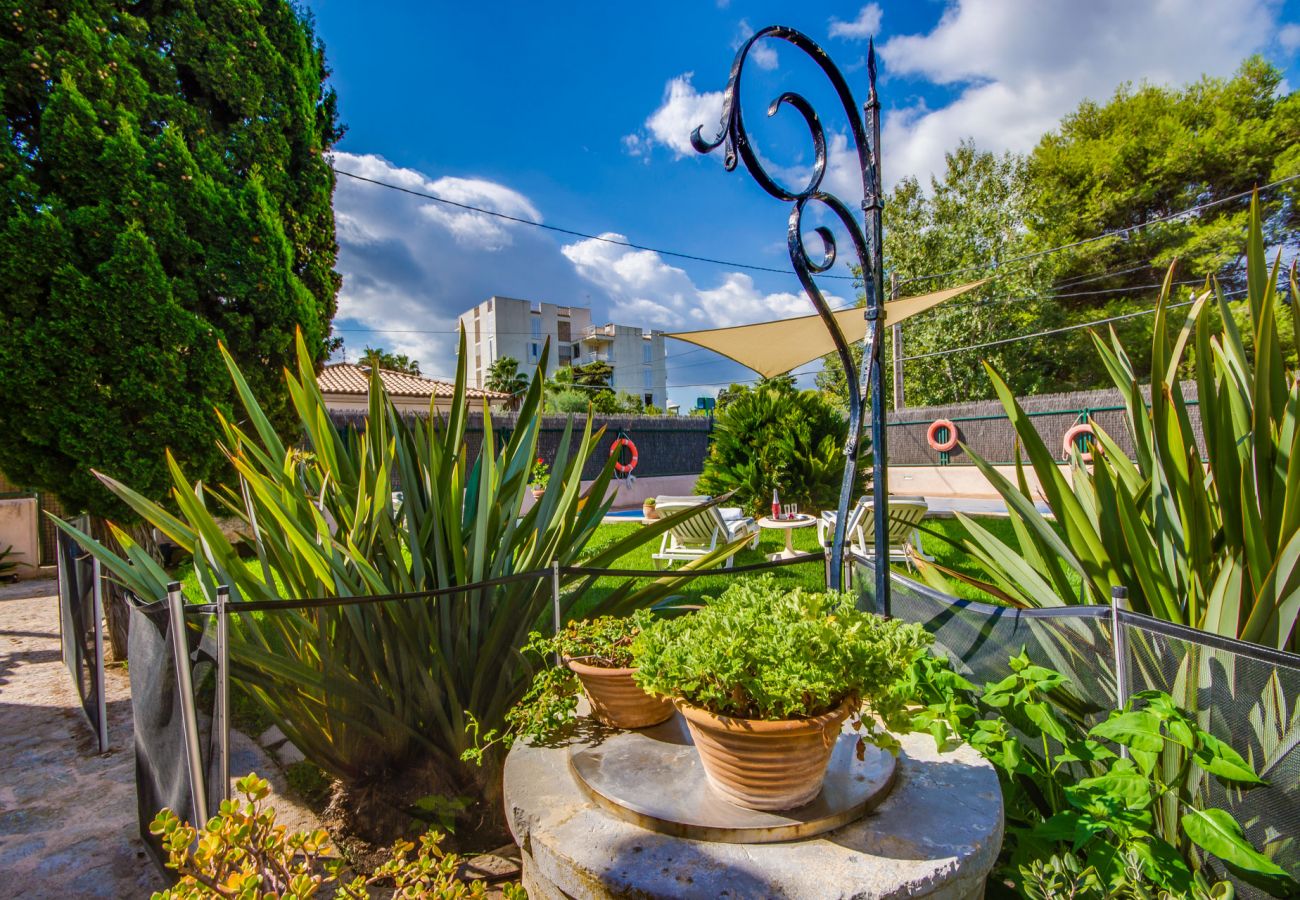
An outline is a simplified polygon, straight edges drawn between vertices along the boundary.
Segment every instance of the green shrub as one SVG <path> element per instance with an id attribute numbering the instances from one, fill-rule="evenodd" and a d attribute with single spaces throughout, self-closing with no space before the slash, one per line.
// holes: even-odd
<path id="1" fill-rule="evenodd" d="M 1277 896 L 1296 896 L 1300 885 L 1266 855 L 1254 849 L 1240 825 L 1223 809 L 1207 808 L 1196 785 L 1210 776 L 1239 791 L 1263 783 L 1249 762 L 1200 726 L 1196 716 L 1177 706 L 1166 692 L 1147 691 L 1134 695 L 1123 710 L 1088 729 L 1075 714 L 1067 680 L 1058 672 L 1033 664 L 1023 652 L 1010 660 L 1012 675 L 979 689 L 950 669 L 945 660 L 919 655 L 913 665 L 908 691 L 915 700 L 913 726 L 930 731 L 942 748 L 955 738 L 969 743 L 994 765 L 1002 783 L 1008 827 L 999 869 L 1029 897 L 1230 897 L 1232 888 L 1221 880 L 1227 871 Z"/>
<path id="2" fill-rule="evenodd" d="M 273 900 L 277 898 L 306 898 L 331 895 L 342 900 L 369 900 L 369 886 L 381 885 L 391 888 L 393 897 L 455 900 L 487 896 L 483 881 L 463 882 L 454 877 L 462 861 L 455 855 L 441 851 L 442 834 L 431 830 L 421 837 L 417 855 L 409 856 L 415 845 L 401 840 L 393 846 L 391 858 L 368 878 L 357 877 L 343 883 L 343 860 L 332 854 L 326 831 L 288 833 L 284 827 L 276 824 L 275 811 L 264 804 L 271 790 L 267 782 L 253 773 L 238 780 L 235 787 L 242 799 L 223 801 L 220 811 L 199 832 L 168 809 L 161 810 L 150 825 L 151 833 L 161 837 L 168 856 L 167 865 L 180 876 L 177 885 L 152 895 L 155 900 L 205 900 L 212 897 L 237 897 L 241 900 Z M 523 900 L 526 896 L 519 884 L 501 885 L 508 900 Z"/>
<path id="3" fill-rule="evenodd" d="M 573 720 L 581 690 L 578 677 L 563 661 L 574 660 L 605 668 L 627 668 L 634 665 L 631 646 L 636 635 L 654 620 L 649 610 L 641 610 L 628 617 L 607 616 L 589 620 L 572 621 L 553 636 L 533 631 L 523 652 L 539 661 L 541 666 L 523 698 L 506 714 L 506 727 L 500 731 L 490 731 L 478 736 L 475 725 L 476 745 L 463 753 L 463 760 L 480 761 L 487 747 L 500 744 L 507 749 L 517 740 L 524 738 L 544 740 L 553 736 Z"/>
<path id="4" fill-rule="evenodd" d="M 796 503 L 805 509 L 833 508 L 838 501 L 845 461 L 843 450 L 848 423 L 818 391 L 796 391 L 776 385 L 760 385 L 757 389 L 742 391 L 717 413 L 709 451 L 697 487 L 697 492 L 718 495 L 735 489 L 735 501 L 756 514 L 769 510 L 774 487 L 784 503 Z M 869 468 L 865 440 L 859 463 L 859 473 Z"/>
<path id="5" fill-rule="evenodd" d="M 892 689 L 907 672 L 914 654 L 930 640 L 921 627 L 859 611 L 850 593 L 812 593 L 799 588 L 787 591 L 769 576 L 736 582 L 718 598 L 694 614 L 661 620 L 644 630 L 633 643 L 637 683 L 651 694 L 680 699 L 715 714 L 739 718 L 778 720 L 818 716 L 851 699 L 862 701 L 867 708 L 862 717 L 869 735 L 875 737 L 870 713 L 880 716 L 888 729 L 902 727 L 901 704 Z"/>

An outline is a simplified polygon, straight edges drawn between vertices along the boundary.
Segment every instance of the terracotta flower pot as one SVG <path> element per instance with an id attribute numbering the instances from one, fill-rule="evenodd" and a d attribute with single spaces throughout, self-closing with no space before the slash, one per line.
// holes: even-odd
<path id="1" fill-rule="evenodd" d="M 531 490 L 532 496 L 536 499 L 540 500 L 545 492 L 545 488 L 536 487 L 532 487 Z"/>
<path id="2" fill-rule="evenodd" d="M 650 505 L 643 505 L 643 517 L 647 519 L 655 519 L 659 518 L 656 506 Z"/>
<path id="3" fill-rule="evenodd" d="M 854 701 L 847 699 L 834 709 L 814 718 L 776 721 L 766 721 L 719 716 L 679 700 L 675 701 L 687 723 L 710 785 L 726 800 L 742 807 L 764 810 L 792 809 L 812 801 L 820 792 L 829 760 L 844 721 L 854 710 Z"/>
<path id="4" fill-rule="evenodd" d="M 590 702 L 593 714 L 602 723 L 619 729 L 634 729 L 659 724 L 673 715 L 673 706 L 671 700 L 654 698 L 641 689 L 631 678 L 636 668 L 606 668 L 593 666 L 574 660 L 568 660 L 568 666 L 578 677 Z"/>

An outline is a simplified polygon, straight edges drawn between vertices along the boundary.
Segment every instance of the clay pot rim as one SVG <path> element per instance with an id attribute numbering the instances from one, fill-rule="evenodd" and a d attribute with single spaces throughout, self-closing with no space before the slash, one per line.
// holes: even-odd
<path id="1" fill-rule="evenodd" d="M 575 673 L 581 675 L 629 676 L 637 671 L 637 667 L 606 667 L 590 665 L 575 659 L 565 658 L 563 663 Z"/>
<path id="2" fill-rule="evenodd" d="M 845 719 L 854 712 L 858 705 L 857 699 L 850 695 L 834 708 L 817 716 L 798 719 L 772 720 L 753 719 L 720 715 L 693 705 L 681 698 L 673 698 L 673 703 L 685 718 L 702 725 L 733 733 L 749 733 L 770 734 L 806 732 L 811 733 L 823 732 L 828 725 Z"/>

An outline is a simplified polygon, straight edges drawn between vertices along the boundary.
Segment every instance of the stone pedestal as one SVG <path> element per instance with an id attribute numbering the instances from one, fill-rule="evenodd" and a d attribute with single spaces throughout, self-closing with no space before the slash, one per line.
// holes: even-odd
<path id="1" fill-rule="evenodd" d="M 504 794 L 511 829 L 522 850 L 524 885 L 533 899 L 639 897 L 940 898 L 958 900 L 983 897 L 984 880 L 994 863 L 1001 844 L 1003 812 L 1000 789 L 994 769 L 968 746 L 941 755 L 928 733 L 904 736 L 891 793 L 879 806 L 857 821 L 817 837 L 780 843 L 748 844 L 693 840 L 647 830 L 599 808 L 580 788 L 569 766 L 573 746 L 516 745 L 506 761 Z"/>

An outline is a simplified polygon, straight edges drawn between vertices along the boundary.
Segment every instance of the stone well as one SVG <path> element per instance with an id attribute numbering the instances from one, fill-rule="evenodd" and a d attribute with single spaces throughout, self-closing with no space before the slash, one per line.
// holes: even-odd
<path id="1" fill-rule="evenodd" d="M 1003 817 L 1001 794 L 995 770 L 968 745 L 940 754 L 929 734 L 904 735 L 898 760 L 855 763 L 837 748 L 827 791 L 804 810 L 790 812 L 784 824 L 701 795 L 708 790 L 684 729 L 669 721 L 656 734 L 592 731 L 553 745 L 516 744 L 505 763 L 504 789 L 506 810 L 512 831 L 522 851 L 524 885 L 532 898 L 694 897 L 887 898 L 979 898 L 1001 846 Z M 638 783 L 621 792 L 616 781 L 630 770 L 627 763 L 656 739 L 664 744 L 660 765 L 648 758 Z M 622 774 L 606 772 L 601 784 L 600 756 L 621 757 Z M 714 829 L 729 808 L 740 830 Z M 781 836 L 833 828 L 808 837 L 781 840 Z M 846 801 L 848 781 L 860 782 L 857 795 Z M 785 829 L 780 835 L 762 835 L 764 825 Z M 853 821 L 839 825 L 851 804 Z M 646 783 L 663 787 L 661 791 L 643 789 Z"/>

